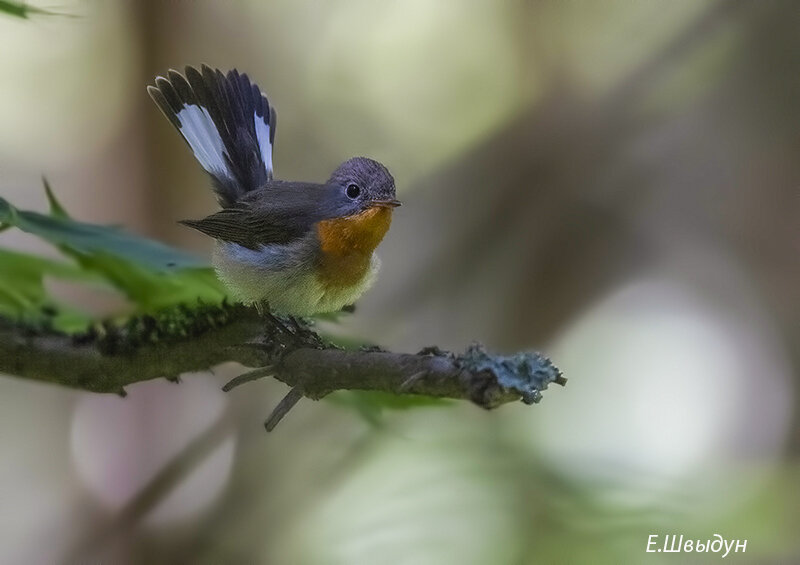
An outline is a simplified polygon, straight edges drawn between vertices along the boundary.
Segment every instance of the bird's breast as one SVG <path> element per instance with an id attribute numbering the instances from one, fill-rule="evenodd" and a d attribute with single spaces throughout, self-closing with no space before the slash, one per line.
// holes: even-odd
<path id="1" fill-rule="evenodd" d="M 376 206 L 352 216 L 321 221 L 317 225 L 317 233 L 320 244 L 319 277 L 324 286 L 343 288 L 358 284 L 369 272 L 372 254 L 385 235 L 391 225 L 392 209 Z"/>

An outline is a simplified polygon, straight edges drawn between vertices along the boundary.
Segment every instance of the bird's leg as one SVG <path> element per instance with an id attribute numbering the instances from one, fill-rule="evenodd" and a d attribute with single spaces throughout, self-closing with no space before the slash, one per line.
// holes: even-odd
<path id="1" fill-rule="evenodd" d="M 290 335 L 294 335 L 294 333 L 280 318 L 273 314 L 267 301 L 263 300 L 264 301 L 257 301 L 253 302 L 254 307 L 255 307 L 260 318 L 265 321 L 270 323 L 275 327 L 285 334 Z"/>
<path id="2" fill-rule="evenodd" d="M 288 319 L 292 327 L 295 334 L 298 335 L 302 333 L 305 329 L 298 319 L 294 316 L 290 315 Z"/>
<path id="3" fill-rule="evenodd" d="M 313 318 L 305 318 L 293 316 L 288 316 L 289 320 L 293 328 L 293 333 L 298 342 L 307 347 L 324 348 L 324 343 L 318 334 L 311 329 L 314 323 Z"/>

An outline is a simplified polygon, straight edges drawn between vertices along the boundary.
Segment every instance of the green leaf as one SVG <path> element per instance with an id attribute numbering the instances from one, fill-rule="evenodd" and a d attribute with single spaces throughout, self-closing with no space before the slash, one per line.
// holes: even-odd
<path id="1" fill-rule="evenodd" d="M 116 227 L 90 224 L 73 220 L 55 196 L 47 180 L 43 179 L 51 214 L 19 210 L 0 197 L 0 226 L 15 227 L 45 240 L 75 261 L 74 271 L 88 276 L 93 273 L 96 279 L 110 285 L 130 300 L 136 308 L 136 313 L 150 312 L 181 303 L 195 303 L 199 300 L 210 304 L 221 303 L 228 295 L 207 263 L 198 257 L 149 239 L 128 233 Z M 6 281 L 4 292 L 7 310 L 17 314 L 24 309 L 29 316 L 33 308 L 30 303 L 23 307 L 18 287 L 25 282 L 17 277 Z M 9 266 L 3 271 L 13 271 L 19 265 L 19 261 Z M 41 305 L 46 297 L 37 293 L 36 303 Z M 39 258 L 18 254 L 35 262 Z"/>
<path id="2" fill-rule="evenodd" d="M 219 303 L 226 297 L 226 293 L 211 267 L 179 269 L 169 273 L 152 270 L 127 260 L 102 252 L 91 255 L 75 255 L 75 259 L 84 268 L 98 273 L 110 284 L 117 289 L 136 305 L 139 312 L 150 312 L 180 303 L 193 303 L 199 300 L 208 303 Z"/>
<path id="3" fill-rule="evenodd" d="M 85 313 L 58 302 L 48 295 L 44 282 L 46 276 L 64 280 L 99 282 L 98 277 L 71 264 L 8 250 L 0 247 L 0 315 L 12 319 L 21 319 L 37 323 L 48 322 L 58 329 L 65 330 L 84 328 L 91 318 Z"/>
<path id="4" fill-rule="evenodd" d="M 46 194 L 50 208 L 50 216 L 65 219 L 70 219 L 69 215 L 54 195 L 48 180 L 43 176 L 42 179 Z"/>
<path id="5" fill-rule="evenodd" d="M 55 245 L 81 255 L 105 254 L 138 264 L 147 269 L 166 273 L 185 268 L 207 267 L 207 262 L 198 257 L 146 238 L 128 233 L 116 227 L 83 223 L 64 217 L 19 210 L 0 197 L 0 223 L 10 225 L 37 236 Z"/>

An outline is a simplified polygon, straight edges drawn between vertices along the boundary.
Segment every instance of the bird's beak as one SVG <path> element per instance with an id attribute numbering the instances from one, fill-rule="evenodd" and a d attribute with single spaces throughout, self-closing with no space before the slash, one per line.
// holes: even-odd
<path id="1" fill-rule="evenodd" d="M 372 201 L 372 205 L 379 207 L 388 208 L 393 208 L 401 206 L 401 201 L 394 199 L 390 200 L 378 200 Z"/>

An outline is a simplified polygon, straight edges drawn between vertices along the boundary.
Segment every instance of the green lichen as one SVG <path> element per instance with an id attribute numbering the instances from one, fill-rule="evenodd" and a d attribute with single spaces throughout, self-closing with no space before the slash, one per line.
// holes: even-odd
<path id="1" fill-rule="evenodd" d="M 566 380 L 562 375 L 560 370 L 545 356 L 537 352 L 525 352 L 507 356 L 489 354 L 481 344 L 473 344 L 455 360 L 461 368 L 475 373 L 487 371 L 494 375 L 498 383 L 506 390 L 520 395 L 524 403 L 529 404 L 537 403 L 542 399 L 541 391 L 547 389 L 550 383 L 565 384 Z"/>

